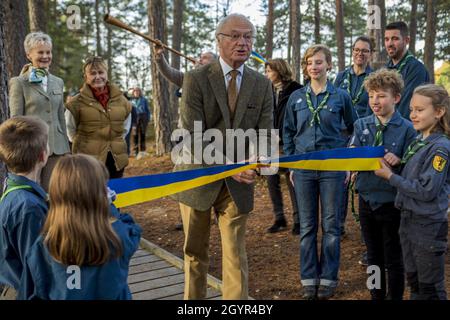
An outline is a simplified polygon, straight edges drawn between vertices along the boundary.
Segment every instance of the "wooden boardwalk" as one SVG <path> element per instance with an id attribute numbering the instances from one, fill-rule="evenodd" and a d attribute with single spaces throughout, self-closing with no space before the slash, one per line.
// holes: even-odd
<path id="1" fill-rule="evenodd" d="M 183 300 L 184 282 L 183 260 L 160 248 L 143 238 L 140 249 L 135 254 L 130 262 L 128 281 L 133 300 Z M 221 299 L 221 281 L 209 275 L 208 276 L 208 282 L 207 299 Z"/>

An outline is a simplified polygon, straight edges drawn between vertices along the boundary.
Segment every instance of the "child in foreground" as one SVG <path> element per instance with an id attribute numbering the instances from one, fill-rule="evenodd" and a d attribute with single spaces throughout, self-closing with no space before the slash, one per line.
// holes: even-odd
<path id="1" fill-rule="evenodd" d="M 359 214 L 363 236 L 367 248 L 368 264 L 372 266 L 378 266 L 381 274 L 381 288 L 370 290 L 372 300 L 401 300 L 404 292 L 404 272 L 401 247 L 398 233 L 400 222 L 400 210 L 394 206 L 396 189 L 383 179 L 375 175 L 373 171 L 363 171 L 358 173 L 356 180 L 356 188 L 359 194 Z M 393 168 L 394 172 L 399 172 L 401 159 L 410 144 L 417 135 L 410 121 L 403 118 L 394 106 L 400 101 L 403 84 L 401 77 L 396 71 L 383 69 L 370 74 L 364 81 L 364 85 L 369 95 L 369 104 L 373 114 L 357 120 L 354 126 L 354 134 L 350 143 L 351 147 L 374 146 L 383 146 L 385 150 L 384 160 Z M 384 270 L 387 269 L 387 279 Z"/>
<path id="2" fill-rule="evenodd" d="M 403 258 L 407 281 L 411 291 L 410 300 L 446 300 L 445 279 L 445 255 L 447 248 L 448 222 L 448 195 L 450 191 L 450 174 L 448 161 L 450 153 L 450 101 L 448 93 L 443 87 L 430 84 L 415 88 L 410 105 L 410 117 L 415 129 L 421 133 L 417 138 L 408 148 L 401 161 L 404 166 L 401 175 L 393 173 L 390 167 L 382 160 L 382 169 L 376 170 L 375 174 L 385 179 L 398 190 L 395 202 L 396 206 L 401 209 L 400 237 L 403 253 Z"/>
<path id="3" fill-rule="evenodd" d="M 113 300 L 124 299 L 132 299 L 127 281 L 129 261 L 138 247 L 142 229 L 135 224 L 131 216 L 124 214 L 117 216 L 112 214 L 107 195 L 107 184 L 108 173 L 104 165 L 91 156 L 81 154 L 64 156 L 58 163 L 51 176 L 49 189 L 50 209 L 42 233 L 27 255 L 25 273 L 19 291 L 19 299 L 84 300 L 109 299 Z"/>
<path id="4" fill-rule="evenodd" d="M 26 116 L 17 116 L 6 121 L 0 125 L 0 161 L 5 163 L 9 172 L 6 182 L 6 187 L 0 200 L 0 283 L 7 286 L 8 293 L 4 293 L 5 299 L 15 299 L 14 289 L 18 288 L 24 267 L 26 254 L 39 235 L 46 218 L 47 210 L 47 194 L 39 184 L 42 168 L 46 165 L 49 153 L 48 140 L 49 128 L 45 122 L 36 117 Z"/>

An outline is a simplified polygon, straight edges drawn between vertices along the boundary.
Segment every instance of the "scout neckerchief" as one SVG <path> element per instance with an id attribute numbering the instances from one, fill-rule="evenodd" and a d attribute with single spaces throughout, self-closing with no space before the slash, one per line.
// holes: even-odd
<path id="1" fill-rule="evenodd" d="M 24 185 L 15 183 L 10 180 L 8 180 L 8 185 L 1 198 L 0 197 L 0 202 L 4 201 L 3 200 L 10 192 L 21 189 L 33 189 L 30 185 L 22 184 Z"/>
<path id="2" fill-rule="evenodd" d="M 414 57 L 409 51 L 407 53 L 402 59 L 399 63 L 399 67 L 397 69 L 398 73 L 401 73 L 402 70 L 405 65 L 410 59 Z"/>
<path id="3" fill-rule="evenodd" d="M 375 115 L 375 119 L 376 131 L 373 146 L 382 146 L 383 144 L 383 133 L 387 127 L 388 123 L 387 121 L 384 125 Z"/>
<path id="4" fill-rule="evenodd" d="M 348 84 L 347 88 L 347 92 L 348 92 L 352 99 L 352 104 L 355 105 L 359 100 L 363 92 L 364 88 L 364 81 L 362 81 L 362 82 L 357 93 L 355 97 L 351 94 L 351 77 L 352 79 L 350 72 L 351 74 L 351 70 L 349 69 L 346 75 L 346 80 Z M 352 68 L 351 66 L 350 68 Z"/>
<path id="5" fill-rule="evenodd" d="M 320 124 L 320 119 L 319 112 L 323 109 L 326 104 L 330 94 L 328 90 L 327 93 L 322 101 L 317 108 L 314 108 L 313 104 L 312 103 L 310 93 L 311 95 L 311 88 L 312 87 L 308 86 L 306 92 L 306 99 L 307 105 L 312 115 L 312 118 L 310 122 L 310 127 L 314 126 L 315 123 Z"/>
<path id="6" fill-rule="evenodd" d="M 416 140 L 411 143 L 408 147 L 405 153 L 402 158 L 401 163 L 403 165 L 407 163 L 410 159 L 413 156 L 423 147 L 428 144 L 428 141 L 422 140 L 422 135 L 421 135 L 417 137 Z"/>

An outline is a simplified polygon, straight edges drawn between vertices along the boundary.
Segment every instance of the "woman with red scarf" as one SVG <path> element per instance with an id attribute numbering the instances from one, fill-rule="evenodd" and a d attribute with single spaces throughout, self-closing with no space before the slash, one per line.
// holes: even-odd
<path id="1" fill-rule="evenodd" d="M 92 57 L 87 59 L 83 67 L 84 77 L 85 82 L 81 89 L 79 94 L 66 106 L 70 113 L 68 120 L 68 127 L 75 129 L 71 134 L 69 131 L 69 136 L 72 136 L 72 152 L 92 155 L 105 164 L 108 169 L 111 178 L 119 178 L 123 176 L 124 169 L 128 163 L 127 146 L 125 140 L 125 136 L 129 129 L 130 121 L 131 105 L 123 95 L 120 89 L 115 85 L 108 81 L 107 70 L 107 66 L 104 60 L 100 57 Z"/>

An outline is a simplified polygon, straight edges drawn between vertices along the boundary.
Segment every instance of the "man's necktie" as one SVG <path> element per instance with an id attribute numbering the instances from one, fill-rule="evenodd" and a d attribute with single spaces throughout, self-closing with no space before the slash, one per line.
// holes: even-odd
<path id="1" fill-rule="evenodd" d="M 237 90 L 237 83 L 236 79 L 239 72 L 238 70 L 233 70 L 228 73 L 231 77 L 228 84 L 228 103 L 230 111 L 231 116 L 233 116 L 235 111 L 238 93 Z"/>

